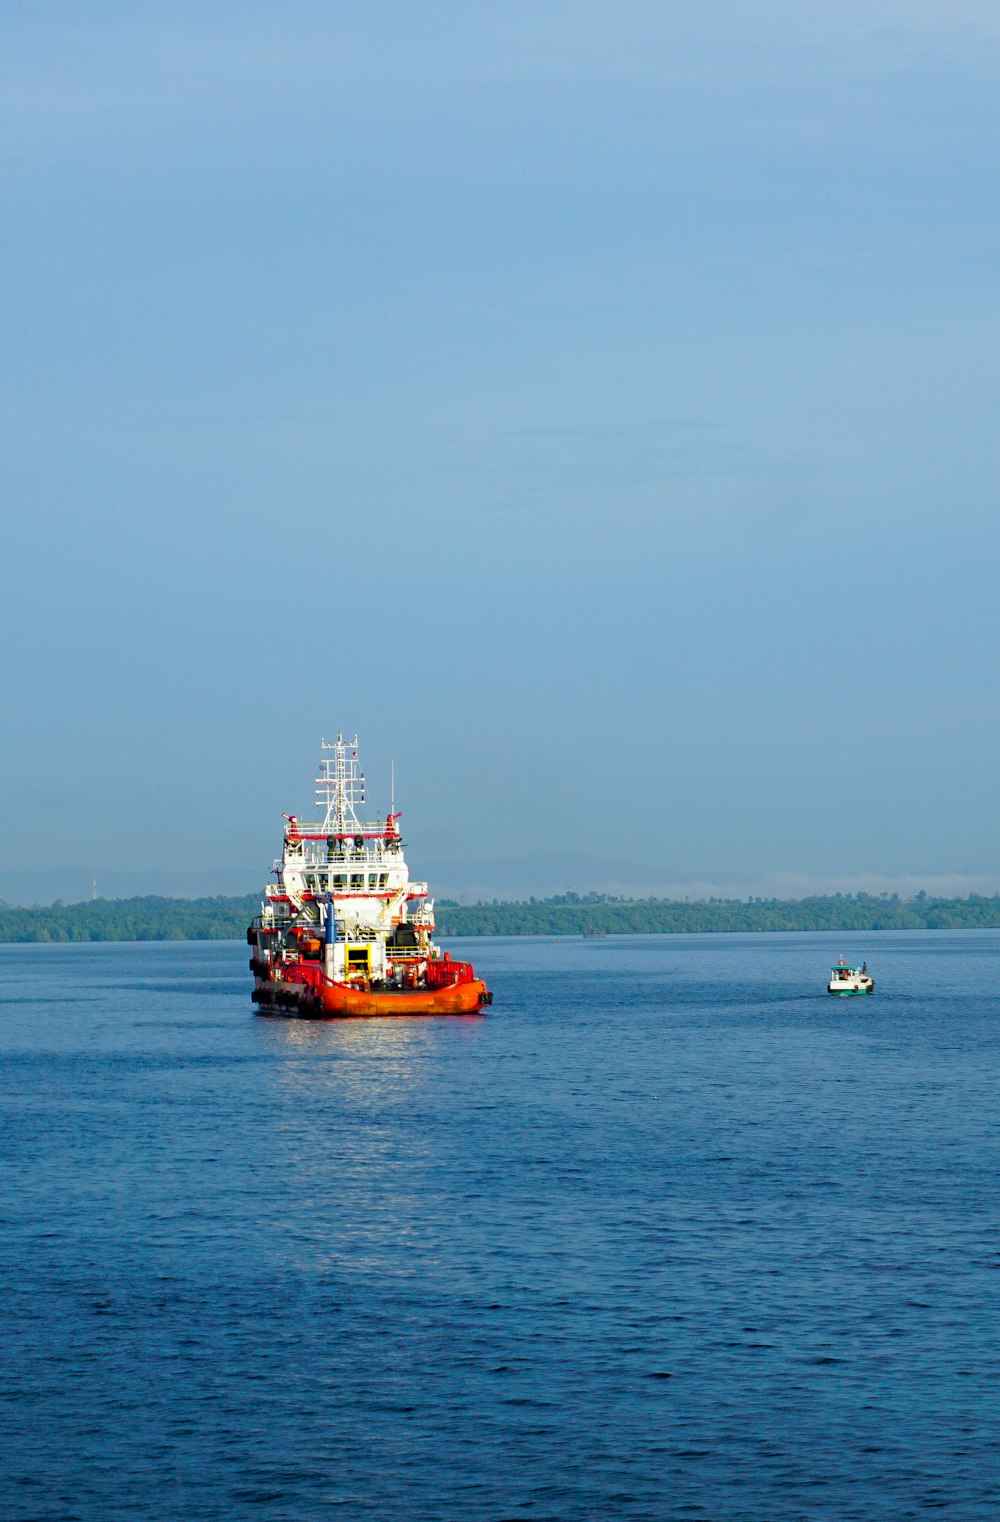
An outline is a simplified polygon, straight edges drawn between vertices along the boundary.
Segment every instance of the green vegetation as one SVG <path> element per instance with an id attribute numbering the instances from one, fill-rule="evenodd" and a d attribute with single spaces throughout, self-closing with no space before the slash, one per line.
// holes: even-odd
<path id="1" fill-rule="evenodd" d="M 921 892 L 912 900 L 866 894 L 821 896 L 795 900 L 753 898 L 696 900 L 624 899 L 604 895 L 568 893 L 542 900 L 481 902 L 467 907 L 447 900 L 437 904 L 438 933 L 442 936 L 524 935 L 579 936 L 587 932 L 612 934 L 756 931 L 847 931 L 1000 928 L 1000 897 L 932 898 Z M 241 939 L 260 902 L 257 895 L 192 900 L 149 897 L 23 908 L 0 905 L 0 942 L 71 942 Z"/>
<path id="2" fill-rule="evenodd" d="M 52 906 L 24 908 L 0 904 L 0 942 L 79 942 L 243 939 L 249 921 L 259 908 L 259 895 L 235 898 L 219 897 L 191 900 L 149 896 L 120 900 L 97 900 L 65 905 L 59 900 Z"/>
<path id="3" fill-rule="evenodd" d="M 446 900 L 437 904 L 437 926 L 440 935 L 523 935 L 570 936 L 603 931 L 608 934 L 756 932 L 767 931 L 861 931 L 884 930 L 1000 928 L 1000 895 L 951 899 L 932 899 L 922 892 L 911 900 L 901 900 L 897 895 L 841 894 L 792 900 L 754 898 L 693 900 L 620 899 L 594 894 L 582 897 L 572 893 L 529 903 L 492 902 L 463 907 Z"/>

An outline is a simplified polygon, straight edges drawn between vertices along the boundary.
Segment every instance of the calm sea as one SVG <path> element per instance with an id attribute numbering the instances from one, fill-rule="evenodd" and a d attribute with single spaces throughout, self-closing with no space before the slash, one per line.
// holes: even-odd
<path id="1" fill-rule="evenodd" d="M 424 1522 L 563 1519 L 996 1519 L 1000 1514 L 1000 933 L 805 935 L 464 942 L 496 993 L 485 1019 L 309 1024 L 254 1016 L 243 944 L 1 947 L 0 1514 L 4 1522 L 342 1518 Z M 838 951 L 867 960 L 878 982 L 874 998 L 838 1001 L 823 990 Z"/>

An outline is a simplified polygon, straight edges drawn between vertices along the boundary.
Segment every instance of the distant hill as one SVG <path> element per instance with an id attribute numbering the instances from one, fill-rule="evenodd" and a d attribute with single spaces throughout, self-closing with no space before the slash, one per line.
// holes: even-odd
<path id="1" fill-rule="evenodd" d="M 912 899 L 864 894 L 819 896 L 796 900 L 752 898 L 686 901 L 665 899 L 618 899 L 596 894 L 581 896 L 571 893 L 540 900 L 483 902 L 466 906 L 445 900 L 437 903 L 438 933 L 444 937 L 501 935 L 577 936 L 594 931 L 608 934 L 843 931 L 1000 928 L 1000 897 L 932 898 L 922 892 Z M 259 907 L 259 894 L 236 897 L 180 899 L 152 896 L 25 908 L 0 904 L 0 943 L 242 939 L 248 923 Z"/>
<path id="2" fill-rule="evenodd" d="M 100 899 L 65 905 L 60 902 L 42 907 L 25 908 L 0 904 L 0 942 L 78 942 L 170 940 L 226 940 L 242 938 L 253 914 L 259 909 L 260 895 L 185 899 L 150 896 L 121 899 Z"/>
<path id="3" fill-rule="evenodd" d="M 522 902 L 481 902 L 468 907 L 442 900 L 435 907 L 440 935 L 577 935 L 597 931 L 605 934 L 846 931 L 954 928 L 1000 928 L 1000 897 L 930 898 L 923 891 L 908 901 L 894 895 L 840 894 L 788 900 L 758 898 L 689 900 L 655 899 L 616 899 L 603 895 L 564 894 L 542 900 Z"/>

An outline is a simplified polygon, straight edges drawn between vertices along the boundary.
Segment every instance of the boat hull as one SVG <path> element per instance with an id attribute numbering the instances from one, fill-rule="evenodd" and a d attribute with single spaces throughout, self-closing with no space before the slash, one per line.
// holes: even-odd
<path id="1" fill-rule="evenodd" d="M 871 995 L 874 991 L 874 981 L 868 986 L 863 988 L 843 989 L 828 988 L 828 992 L 831 996 L 842 998 L 864 996 Z"/>
<path id="2" fill-rule="evenodd" d="M 492 1001 L 492 996 L 481 978 L 443 988 L 394 991 L 358 989 L 345 984 L 325 982 L 318 986 L 272 981 L 260 984 L 254 990 L 253 998 L 260 1013 L 287 1015 L 313 1019 L 475 1015 L 482 1014 Z"/>

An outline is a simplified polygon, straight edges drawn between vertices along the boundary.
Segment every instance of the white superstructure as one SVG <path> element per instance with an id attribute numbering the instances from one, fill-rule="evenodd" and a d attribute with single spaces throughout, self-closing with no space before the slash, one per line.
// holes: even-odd
<path id="1" fill-rule="evenodd" d="M 365 801 L 365 777 L 359 766 L 357 737 L 347 742 L 339 732 L 334 742 L 323 741 L 320 774 L 316 780 L 317 821 L 309 823 L 287 814 L 282 855 L 274 864 L 275 881 L 267 885 L 258 928 L 265 937 L 270 931 L 282 945 L 295 936 L 303 946 L 320 941 L 326 977 L 346 981 L 356 978 L 377 984 L 398 973 L 405 964 L 439 955 L 430 942 L 435 920 L 426 882 L 411 881 L 398 828 L 399 814 L 390 811 L 385 819 L 365 820 L 359 812 Z"/>

